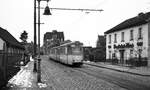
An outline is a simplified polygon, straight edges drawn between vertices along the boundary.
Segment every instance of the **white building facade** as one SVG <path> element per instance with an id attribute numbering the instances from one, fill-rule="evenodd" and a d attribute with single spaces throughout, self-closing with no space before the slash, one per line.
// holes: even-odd
<path id="1" fill-rule="evenodd" d="M 146 65 L 150 66 L 150 24 L 149 20 L 150 16 L 150 13 L 144 13 L 146 14 L 140 13 L 138 16 L 134 17 L 123 22 L 111 29 L 105 32 L 106 38 L 106 59 L 109 60 L 117 60 L 117 63 L 127 64 L 144 66 Z"/>

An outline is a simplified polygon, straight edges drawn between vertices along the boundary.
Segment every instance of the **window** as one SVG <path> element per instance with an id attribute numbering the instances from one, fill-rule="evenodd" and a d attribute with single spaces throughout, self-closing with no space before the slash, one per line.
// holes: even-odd
<path id="1" fill-rule="evenodd" d="M 122 32 L 121 35 L 121 42 L 124 42 L 124 32 Z"/>
<path id="2" fill-rule="evenodd" d="M 117 43 L 117 34 L 114 34 L 114 43 Z"/>
<path id="3" fill-rule="evenodd" d="M 142 39 L 142 28 L 139 28 L 138 31 L 138 39 Z"/>
<path id="4" fill-rule="evenodd" d="M 72 50 L 71 46 L 68 46 L 68 54 L 72 54 Z"/>
<path id="5" fill-rule="evenodd" d="M 82 54 L 82 50 L 81 47 L 73 47 L 72 50 L 72 54 L 77 55 L 81 55 Z"/>
<path id="6" fill-rule="evenodd" d="M 109 35 L 109 43 L 111 43 L 111 35 Z"/>
<path id="7" fill-rule="evenodd" d="M 133 40 L 133 30 L 130 30 L 130 40 Z"/>

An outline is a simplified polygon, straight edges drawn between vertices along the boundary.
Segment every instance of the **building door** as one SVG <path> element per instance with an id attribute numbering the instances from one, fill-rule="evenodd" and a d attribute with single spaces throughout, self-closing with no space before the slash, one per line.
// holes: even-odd
<path id="1" fill-rule="evenodd" d="M 124 62 L 124 50 L 120 50 L 120 63 L 123 64 Z"/>

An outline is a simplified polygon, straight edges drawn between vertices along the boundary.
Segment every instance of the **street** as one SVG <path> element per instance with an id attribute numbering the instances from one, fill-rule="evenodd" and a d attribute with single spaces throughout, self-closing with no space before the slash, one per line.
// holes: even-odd
<path id="1" fill-rule="evenodd" d="M 137 75 L 133 75 L 129 73 L 125 73 L 112 70 L 103 68 L 96 67 L 88 65 L 83 64 L 85 65 L 81 68 L 78 68 L 78 70 L 79 70 L 95 77 L 98 79 L 102 79 L 106 81 L 110 82 L 126 89 L 131 90 L 149 90 L 150 86 L 149 88 L 150 81 L 149 77 L 146 77 Z"/>
<path id="2" fill-rule="evenodd" d="M 72 67 L 61 64 L 48 59 L 48 57 L 46 56 L 42 56 L 41 68 L 42 70 L 42 83 L 36 83 L 36 74 L 32 72 L 33 68 L 33 61 L 32 61 L 25 67 L 24 71 L 23 71 L 18 74 L 22 76 L 19 78 L 18 76 L 18 78 L 14 76 L 15 78 L 11 80 L 6 89 L 7 90 L 149 90 L 150 81 L 149 77 L 145 77 L 133 75 L 125 73 L 118 72 L 116 71 L 103 68 L 100 68 L 84 64 L 83 65 L 82 67 Z"/>

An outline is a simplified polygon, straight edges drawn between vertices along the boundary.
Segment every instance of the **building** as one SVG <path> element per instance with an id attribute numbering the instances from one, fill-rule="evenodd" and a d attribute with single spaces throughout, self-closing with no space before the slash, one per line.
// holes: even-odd
<path id="1" fill-rule="evenodd" d="M 95 61 L 105 61 L 106 55 L 106 39 L 104 35 L 98 35 L 97 43 L 96 44 L 96 48 L 94 48 L 93 47 L 92 52 L 94 56 Z"/>
<path id="2" fill-rule="evenodd" d="M 84 60 L 88 60 L 92 61 L 97 62 L 105 61 L 106 53 L 106 43 L 105 45 L 106 41 L 105 36 L 101 35 L 98 35 L 98 38 L 96 43 L 96 47 L 86 46 L 83 47 L 84 56 Z"/>
<path id="3" fill-rule="evenodd" d="M 1 73 L 0 78 L 0 88 L 2 84 L 3 86 L 12 76 L 16 74 L 17 71 L 19 71 L 20 67 L 19 68 L 20 64 L 21 60 L 22 60 L 25 48 L 19 43 L 21 42 L 19 42 L 6 30 L 0 27 L 0 75 Z"/>
<path id="4" fill-rule="evenodd" d="M 92 55 L 92 51 L 91 53 L 92 47 L 90 46 L 84 46 L 83 48 L 84 56 L 84 60 L 86 61 L 90 60 L 91 62 L 93 59 L 91 55 Z"/>
<path id="5" fill-rule="evenodd" d="M 150 66 L 150 12 L 146 13 L 141 13 L 134 17 L 126 20 L 121 23 L 117 25 L 111 29 L 105 32 L 106 38 L 106 59 L 109 60 L 117 60 L 117 63 L 126 64 L 135 65 L 137 66 L 146 65 Z"/>
<path id="6" fill-rule="evenodd" d="M 98 37 L 96 45 L 97 48 L 104 47 L 106 47 L 106 40 L 105 36 L 101 35 L 98 35 Z"/>
<path id="7" fill-rule="evenodd" d="M 44 34 L 44 38 L 43 42 L 44 40 L 43 44 L 44 48 L 44 53 L 47 54 L 48 53 L 47 48 L 50 47 L 51 48 L 52 47 L 59 46 L 61 42 L 64 42 L 64 33 L 63 32 L 59 32 L 56 30 L 51 31 L 53 32 L 47 32 Z"/>

